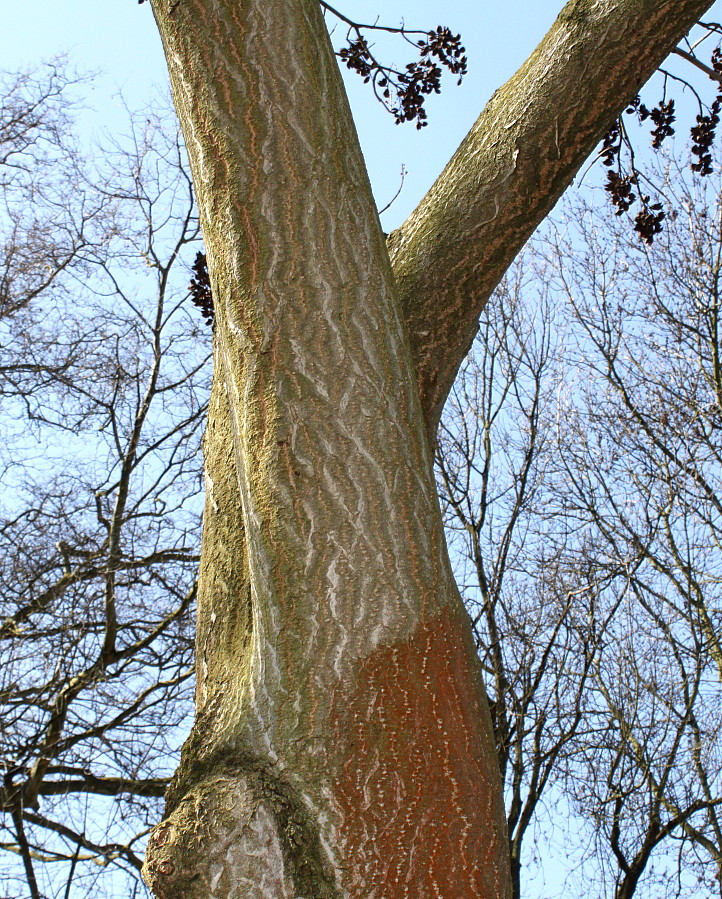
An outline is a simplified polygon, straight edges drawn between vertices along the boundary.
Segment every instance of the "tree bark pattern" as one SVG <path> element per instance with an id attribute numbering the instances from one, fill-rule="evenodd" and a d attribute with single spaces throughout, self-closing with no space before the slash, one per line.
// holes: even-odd
<path id="1" fill-rule="evenodd" d="M 217 376 L 219 369 L 217 341 L 214 356 L 215 368 L 203 445 L 206 494 L 203 522 L 202 548 L 197 597 L 196 630 L 196 663 L 195 724 L 183 753 L 181 762 L 166 795 L 169 806 L 175 805 L 184 792 L 185 784 L 203 770 L 217 748 L 232 739 L 245 676 L 244 665 L 248 665 L 253 629 L 250 577 L 242 506 L 234 460 L 229 406 L 223 379 Z"/>
<path id="2" fill-rule="evenodd" d="M 506 896 L 507 846 L 497 767 L 474 646 L 446 553 L 427 440 L 408 343 L 385 245 L 334 56 L 315 0 L 276 3 L 185 0 L 173 10 L 154 1 L 194 175 L 215 298 L 218 375 L 206 448 L 211 489 L 204 541 L 199 634 L 199 719 L 169 798 L 169 816 L 150 841 L 145 875 L 159 897 L 326 897 Z M 227 486 L 228 456 L 222 428 L 227 404 L 247 551 L 248 591 L 240 539 L 233 551 L 222 542 L 239 524 L 214 505 Z M 415 778 L 388 788 L 408 765 L 413 744 Z M 374 795 L 361 820 L 353 797 Z M 390 861 L 381 854 L 386 838 L 395 845 Z M 430 671 L 423 681 L 413 674 L 422 664 Z M 379 766 L 392 780 L 378 780 Z M 422 786 L 433 775 L 434 790 Z"/>
<path id="3" fill-rule="evenodd" d="M 156 829 L 149 846 L 146 876 L 159 899 L 259 897 L 500 897 L 509 895 L 509 865 L 495 757 L 474 648 L 446 558 L 428 450 L 446 394 L 476 329 L 476 317 L 511 260 L 562 192 L 619 110 L 710 3 L 572 0 L 526 66 L 495 96 L 419 208 L 389 242 L 393 276 L 336 66 L 315 0 L 270 4 L 153 0 L 196 182 L 217 309 L 216 370 L 206 451 L 209 487 L 200 588 L 198 718 L 168 798 L 168 818 Z"/>

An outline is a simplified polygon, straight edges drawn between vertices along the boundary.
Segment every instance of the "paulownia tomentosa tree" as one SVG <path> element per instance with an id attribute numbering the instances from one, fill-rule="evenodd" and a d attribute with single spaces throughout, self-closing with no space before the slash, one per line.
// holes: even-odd
<path id="1" fill-rule="evenodd" d="M 479 312 L 508 265 L 626 103 L 707 8 L 710 0 L 571 0 L 524 67 L 494 96 L 442 174 L 407 222 L 385 242 L 318 0 L 151 0 L 166 51 L 175 101 L 187 144 L 196 188 L 216 305 L 215 374 L 206 439 L 207 496 L 198 605 L 196 722 L 167 798 L 167 816 L 150 838 L 145 875 L 159 899 L 337 899 L 507 897 L 510 880 L 503 805 L 489 718 L 469 627 L 448 563 L 431 467 L 430 444 L 446 395 L 475 331 Z"/>

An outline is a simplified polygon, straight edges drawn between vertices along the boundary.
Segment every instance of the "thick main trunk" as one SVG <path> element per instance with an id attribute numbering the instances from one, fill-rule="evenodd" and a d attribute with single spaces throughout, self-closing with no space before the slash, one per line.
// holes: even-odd
<path id="1" fill-rule="evenodd" d="M 217 370 L 206 449 L 209 483 L 199 603 L 198 719 L 169 799 L 169 814 L 150 839 L 145 875 L 158 897 L 193 899 L 463 897 L 507 897 L 508 862 L 502 800 L 491 731 L 470 630 L 448 563 L 418 391 L 389 261 L 340 78 L 316 0 L 181 0 L 173 5 L 153 0 L 194 174 L 216 304 Z M 236 481 L 228 475 L 228 439 L 233 443 Z M 225 515 L 213 503 L 234 498 Z"/>
<path id="2" fill-rule="evenodd" d="M 164 44 L 198 193 L 217 307 L 217 366 L 206 443 L 208 491 L 199 600 L 197 720 L 168 799 L 168 816 L 151 837 L 145 875 L 159 898 L 322 897 L 501 897 L 509 894 L 509 869 L 501 799 L 488 718 L 468 627 L 449 570 L 433 486 L 427 440 L 475 327 L 476 316 L 508 264 L 560 194 L 616 112 L 709 3 L 684 0 L 573 0 L 527 65 L 493 100 L 429 195 L 389 244 L 402 298 L 399 302 L 347 107 L 316 0 L 152 0 Z"/>

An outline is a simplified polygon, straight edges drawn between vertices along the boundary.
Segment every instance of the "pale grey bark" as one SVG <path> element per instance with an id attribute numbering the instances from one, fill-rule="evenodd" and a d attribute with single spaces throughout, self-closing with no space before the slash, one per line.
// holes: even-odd
<path id="1" fill-rule="evenodd" d="M 316 0 L 235 4 L 186 0 L 171 13 L 154 3 L 194 174 L 215 297 L 219 374 L 225 387 L 248 553 L 248 578 L 252 628 L 234 647 L 236 667 L 212 697 L 203 646 L 199 697 L 213 707 L 214 725 L 197 731 L 186 749 L 185 770 L 172 794 L 169 819 L 151 842 L 146 876 L 159 896 L 275 896 L 290 877 L 297 895 L 378 897 L 430 895 L 433 882 L 469 898 L 507 895 L 507 851 L 497 765 L 470 631 L 448 562 L 415 378 L 386 248 L 333 53 Z M 212 595 L 201 586 L 202 615 L 228 622 L 246 599 L 220 589 Z M 220 831 L 246 826 L 247 852 L 237 854 Z M 205 539 L 204 560 L 219 552 Z"/>

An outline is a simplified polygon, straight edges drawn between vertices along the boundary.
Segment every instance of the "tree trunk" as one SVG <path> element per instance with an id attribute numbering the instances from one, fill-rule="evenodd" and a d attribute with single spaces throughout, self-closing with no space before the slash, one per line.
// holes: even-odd
<path id="1" fill-rule="evenodd" d="M 491 730 L 470 629 L 448 562 L 419 395 L 386 248 L 332 50 L 316 0 L 235 3 L 182 0 L 171 14 L 164 2 L 155 4 L 193 169 L 216 305 L 216 354 L 218 369 L 206 446 L 210 485 L 199 598 L 198 722 L 169 798 L 169 815 L 151 837 L 145 875 L 158 897 L 306 897 L 502 897 L 508 895 L 508 861 L 503 806 Z M 241 519 L 216 515 L 218 492 L 240 494 L 248 563 L 228 552 Z M 229 419 L 238 489 L 223 475 Z"/>
<path id="2" fill-rule="evenodd" d="M 609 77 L 624 81 L 618 95 L 607 89 L 580 141 L 559 136 L 558 98 L 546 104 L 528 149 L 518 134 L 509 149 L 501 137 L 524 120 L 520 97 L 565 64 L 560 47 L 512 83 L 508 120 L 499 96 L 484 138 L 467 138 L 460 166 L 445 174 L 392 245 L 402 296 L 400 301 L 340 78 L 316 0 L 152 0 L 192 165 L 216 306 L 216 370 L 205 445 L 208 487 L 199 590 L 197 720 L 169 795 L 167 815 L 149 841 L 145 877 L 159 899 L 321 899 L 346 896 L 360 899 L 509 897 L 511 885 L 503 800 L 485 698 L 469 624 L 451 574 L 434 486 L 428 438 L 483 303 L 535 224 L 546 213 L 640 77 L 639 56 L 626 44 L 627 62 L 612 65 Z M 610 44 L 596 13 L 617 6 L 635 24 L 638 9 L 649 10 L 656 49 L 644 63 L 653 68 L 709 3 L 572 0 L 559 27 Z M 591 96 L 583 71 L 573 69 L 583 86 L 561 86 L 575 108 Z M 440 274 L 431 278 L 424 258 L 438 240 Z M 447 209 L 465 212 L 460 230 L 444 218 Z M 545 160 L 542 171 L 520 163 L 528 157 Z M 534 213 L 521 216 L 522 197 Z"/>

